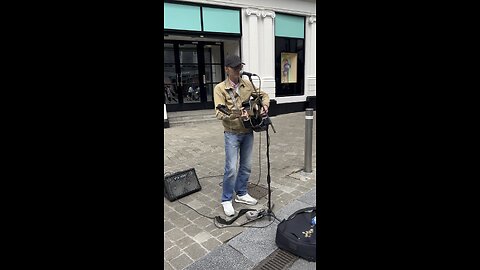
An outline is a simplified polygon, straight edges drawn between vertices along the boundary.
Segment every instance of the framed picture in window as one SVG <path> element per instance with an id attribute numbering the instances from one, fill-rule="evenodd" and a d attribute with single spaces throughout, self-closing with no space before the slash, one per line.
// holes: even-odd
<path id="1" fill-rule="evenodd" d="M 292 83 L 297 83 L 297 53 L 281 53 L 281 83 L 287 83 L 285 84 Z"/>

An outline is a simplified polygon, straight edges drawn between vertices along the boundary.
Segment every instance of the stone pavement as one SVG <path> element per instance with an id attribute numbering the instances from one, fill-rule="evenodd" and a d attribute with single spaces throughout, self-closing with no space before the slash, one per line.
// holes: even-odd
<path id="1" fill-rule="evenodd" d="M 212 219 L 200 215 L 180 202 L 185 203 L 207 217 L 219 216 L 226 219 L 220 204 L 222 178 L 224 167 L 223 127 L 220 121 L 216 121 L 164 129 L 164 173 L 171 173 L 194 168 L 199 179 L 202 190 L 173 202 L 164 199 L 164 269 L 237 269 L 235 265 L 241 265 L 241 269 L 252 269 L 275 250 L 274 235 L 278 221 L 264 228 L 251 228 L 239 227 L 217 228 Z M 303 173 L 305 138 L 305 112 L 298 112 L 271 117 L 277 133 L 269 129 L 270 141 L 270 165 L 273 211 L 279 219 L 286 217 L 299 208 L 315 205 L 316 169 L 316 123 L 313 127 L 312 173 Z M 267 187 L 266 132 L 255 133 L 252 173 L 249 182 L 263 187 Z M 267 207 L 267 196 L 263 196 L 255 207 L 234 203 L 235 211 L 244 208 L 254 208 L 259 209 Z M 315 265 L 299 258 L 289 269 L 313 269 Z M 266 218 L 247 224 L 253 226 L 264 226 L 272 222 Z M 246 217 L 242 216 L 231 225 L 238 225 L 246 221 Z M 228 258 L 229 267 L 222 265 L 220 258 Z"/>

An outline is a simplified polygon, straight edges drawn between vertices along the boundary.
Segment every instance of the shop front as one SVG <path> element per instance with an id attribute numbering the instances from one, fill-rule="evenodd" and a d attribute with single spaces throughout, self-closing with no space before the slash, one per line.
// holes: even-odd
<path id="1" fill-rule="evenodd" d="M 244 70 L 260 75 L 252 78 L 254 83 L 270 96 L 271 103 L 270 114 L 274 115 L 304 110 L 307 107 L 314 107 L 316 100 L 316 26 L 315 1 L 265 0 L 260 4 L 245 0 L 236 0 L 229 3 L 205 0 L 190 0 L 182 1 L 164 0 L 164 103 L 168 112 L 207 109 L 213 109 L 213 91 L 216 84 L 224 80 L 226 76 L 223 66 L 225 57 L 232 54 L 239 55 L 245 64 Z"/>

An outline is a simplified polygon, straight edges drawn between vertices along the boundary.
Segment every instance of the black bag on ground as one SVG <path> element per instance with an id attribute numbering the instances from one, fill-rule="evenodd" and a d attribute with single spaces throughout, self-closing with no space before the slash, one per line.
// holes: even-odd
<path id="1" fill-rule="evenodd" d="M 316 223 L 311 223 L 314 216 L 316 221 L 316 207 L 307 207 L 309 208 L 304 208 L 297 211 L 287 218 L 281 221 L 277 228 L 275 243 L 281 249 L 303 258 L 309 261 L 316 261 Z"/>

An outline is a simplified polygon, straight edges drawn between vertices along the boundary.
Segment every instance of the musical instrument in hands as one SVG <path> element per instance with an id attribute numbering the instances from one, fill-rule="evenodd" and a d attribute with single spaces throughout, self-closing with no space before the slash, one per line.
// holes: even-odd
<path id="1" fill-rule="evenodd" d="M 248 112 L 249 118 L 244 120 L 242 117 L 242 122 L 245 128 L 252 128 L 256 132 L 266 131 L 271 124 L 273 130 L 275 134 L 276 131 L 271 120 L 267 114 L 261 115 L 260 110 L 257 106 L 250 106 L 251 104 L 248 101 L 241 104 L 244 105 L 249 105 L 245 107 L 241 107 Z M 227 115 L 235 115 L 241 119 L 242 114 L 242 110 L 235 109 L 229 110 L 224 104 L 219 104 L 216 108 L 223 113 Z"/>

